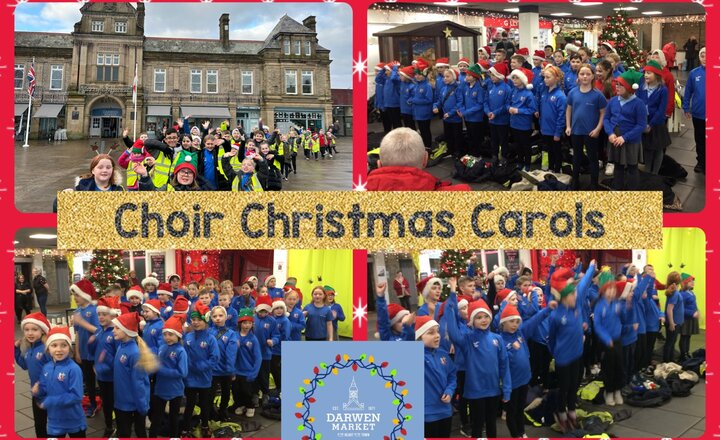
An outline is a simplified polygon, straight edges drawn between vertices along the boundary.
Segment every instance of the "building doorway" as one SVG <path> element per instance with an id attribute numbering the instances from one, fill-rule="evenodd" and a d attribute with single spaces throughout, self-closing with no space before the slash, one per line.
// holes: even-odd
<path id="1" fill-rule="evenodd" d="M 118 138 L 122 131 L 122 121 L 123 111 L 119 104 L 115 99 L 108 97 L 104 97 L 97 100 L 91 108 L 90 115 L 90 119 L 89 136 L 103 138 Z"/>

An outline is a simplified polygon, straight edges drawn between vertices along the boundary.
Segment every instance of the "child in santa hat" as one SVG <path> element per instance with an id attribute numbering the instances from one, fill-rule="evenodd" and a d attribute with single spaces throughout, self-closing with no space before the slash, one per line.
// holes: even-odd
<path id="1" fill-rule="evenodd" d="M 398 70 L 399 76 L 401 81 L 400 90 L 400 107 L 402 122 L 403 126 L 415 130 L 416 128 L 412 113 L 412 105 L 410 102 L 411 95 L 413 91 L 415 83 L 414 76 L 414 66 L 407 66 Z"/>
<path id="2" fill-rule="evenodd" d="M 273 300 L 279 299 L 283 299 L 284 295 L 284 292 L 282 288 L 277 287 L 277 277 L 272 274 L 266 277 L 264 283 L 268 290 L 268 294 L 271 298 Z"/>
<path id="3" fill-rule="evenodd" d="M 312 341 L 322 341 L 326 340 L 330 341 L 334 340 L 333 328 L 332 323 L 333 317 L 331 309 L 326 303 L 326 295 L 322 286 L 315 286 L 311 292 L 312 302 L 304 307 L 303 311 L 306 321 L 305 340 Z"/>
<path id="4" fill-rule="evenodd" d="M 338 322 L 344 322 L 345 318 L 344 312 L 342 307 L 339 303 L 335 302 L 335 297 L 336 293 L 335 289 L 328 285 L 324 285 L 323 288 L 325 292 L 326 296 L 326 304 L 330 307 L 333 319 L 332 321 L 333 329 L 334 340 L 339 340 L 338 327 Z"/>
<path id="5" fill-rule="evenodd" d="M 416 313 L 419 316 L 429 316 L 436 317 L 438 310 L 438 304 L 442 290 L 442 281 L 433 274 L 422 279 L 417 285 L 417 291 L 422 295 L 423 303 L 418 309 Z"/>
<path id="6" fill-rule="evenodd" d="M 236 415 L 242 415 L 244 412 L 247 417 L 253 417 L 255 412 L 255 405 L 253 402 L 253 396 L 256 395 L 256 387 L 255 382 L 260 370 L 262 361 L 261 346 L 253 330 L 254 322 L 253 309 L 249 308 L 244 308 L 239 310 L 239 323 L 238 350 L 235 368 L 235 380 L 233 383 L 233 405 L 231 408 Z"/>
<path id="7" fill-rule="evenodd" d="M 141 317 L 142 311 L 142 302 L 144 299 L 144 292 L 140 286 L 133 286 L 126 292 L 125 297 L 128 302 L 122 302 L 121 305 L 123 314 L 128 313 L 134 313 Z"/>
<path id="8" fill-rule="evenodd" d="M 121 314 L 119 297 L 105 296 L 99 299 L 96 307 L 99 325 L 94 333 L 95 341 L 95 349 L 94 366 L 103 406 L 102 406 L 105 424 L 104 437 L 112 437 L 115 431 L 113 427 L 114 393 L 114 383 L 113 372 L 114 360 L 118 345 L 114 337 L 112 320 Z"/>
<path id="9" fill-rule="evenodd" d="M 145 298 L 148 299 L 157 299 L 157 288 L 159 284 L 159 280 L 152 273 L 151 275 L 143 279 L 141 283 L 143 290 L 144 288 Z"/>
<path id="10" fill-rule="evenodd" d="M 490 138 L 492 151 L 492 159 L 493 163 L 497 163 L 501 149 L 504 157 L 508 157 L 508 136 L 510 116 L 507 110 L 509 106 L 511 95 L 511 87 L 504 81 L 509 72 L 505 63 L 500 63 L 491 67 L 488 72 L 492 84 L 488 89 L 487 94 L 487 98 L 484 102 L 484 112 L 487 116 L 489 121 Z"/>
<path id="11" fill-rule="evenodd" d="M 410 323 L 411 317 L 409 311 L 398 304 L 393 303 L 388 305 L 385 296 L 385 291 L 387 284 L 381 281 L 376 287 L 376 301 L 378 325 L 378 332 L 382 341 L 411 341 L 415 340 L 413 327 Z"/>
<path id="12" fill-rule="evenodd" d="M 70 288 L 70 292 L 73 296 L 78 306 L 73 315 L 73 325 L 76 335 L 75 339 L 76 345 L 75 359 L 81 366 L 83 373 L 85 388 L 87 390 L 90 403 L 86 411 L 86 417 L 93 417 L 97 409 L 96 402 L 96 380 L 94 368 L 94 359 L 93 352 L 94 348 L 91 347 L 90 338 L 94 333 L 99 324 L 97 316 L 96 305 L 97 293 L 93 284 L 87 279 L 83 279 L 74 284 Z"/>
<path id="13" fill-rule="evenodd" d="M 567 100 L 566 95 L 561 88 L 563 78 L 563 74 L 561 70 L 555 66 L 548 66 L 543 70 L 544 82 L 545 86 L 540 94 L 537 95 L 539 104 L 539 122 L 540 132 L 544 141 L 543 143 L 548 155 L 548 163 L 549 169 L 556 173 L 560 172 L 563 159 L 562 157 L 561 138 L 565 131 L 566 115 L 566 104 Z"/>
<path id="14" fill-rule="evenodd" d="M 282 342 L 290 340 L 291 324 L 288 318 L 287 305 L 283 299 L 277 299 L 272 302 L 272 315 L 276 323 L 279 337 L 278 342 L 271 347 L 271 351 L 272 355 L 270 363 L 270 373 L 273 377 L 277 393 L 281 391 L 281 348 Z"/>
<path id="15" fill-rule="evenodd" d="M 68 327 L 55 327 L 47 332 L 46 346 L 51 362 L 46 362 L 38 379 L 32 386 L 31 391 L 39 407 L 47 412 L 47 434 L 55 438 L 63 438 L 67 435 L 71 437 L 84 437 L 87 426 L 86 419 L 82 406 L 83 392 L 83 377 L 80 367 L 75 363 L 70 355 L 72 343 Z"/>
<path id="16" fill-rule="evenodd" d="M 203 437 L 210 437 L 209 423 L 212 400 L 212 372 L 219 361 L 220 356 L 217 339 L 208 331 L 211 314 L 209 307 L 201 302 L 196 302 L 190 315 L 191 319 L 192 332 L 186 333 L 184 337 L 184 341 L 188 356 L 188 372 L 185 391 L 186 403 L 183 418 L 183 437 L 189 436 L 192 425 L 192 417 L 195 404 L 199 405 L 201 409 L 201 429 Z"/>
<path id="17" fill-rule="evenodd" d="M 453 361 L 447 352 L 440 347 L 440 339 L 439 324 L 429 316 L 418 316 L 415 320 L 415 340 L 421 340 L 424 346 L 424 359 L 425 395 L 424 406 L 425 418 L 424 433 L 426 438 L 449 438 L 451 430 L 452 412 L 451 400 L 456 388 L 456 371 Z"/>
<path id="18" fill-rule="evenodd" d="M 465 84 L 462 88 L 462 103 L 459 109 L 459 115 L 464 119 L 468 132 L 468 147 L 464 150 L 469 154 L 475 156 L 480 156 L 481 147 L 484 140 L 483 123 L 484 118 L 483 105 L 485 98 L 485 91 L 482 86 L 482 72 L 479 66 L 476 64 L 466 70 Z"/>
<path id="19" fill-rule="evenodd" d="M 144 319 L 144 323 L 141 323 L 142 331 L 142 337 L 146 344 L 153 353 L 157 354 L 159 347 L 162 342 L 162 329 L 164 323 L 160 316 L 161 312 L 164 308 L 160 301 L 157 299 L 151 299 L 142 304 L 142 310 Z"/>
<path id="20" fill-rule="evenodd" d="M 464 390 L 466 378 L 467 364 L 464 351 L 459 350 L 455 350 L 454 356 L 454 360 L 457 371 L 457 386 L 455 394 L 453 397 L 453 404 L 460 414 L 460 430 L 461 434 L 468 437 L 472 427 L 469 423 L 469 402 L 464 396 Z M 472 279 L 465 277 L 461 277 L 458 279 L 451 277 L 448 282 L 449 287 L 451 292 L 456 292 L 459 287 L 457 315 L 455 320 L 458 326 L 458 330 L 463 333 L 469 333 L 471 329 L 467 326 L 468 310 L 469 303 L 473 301 L 474 283 Z M 449 336 L 447 330 L 447 317 L 444 316 L 444 310 L 441 310 L 440 323 L 441 336 L 449 342 Z M 443 305 L 447 306 L 447 300 Z"/>
<path id="21" fill-rule="evenodd" d="M 413 118 L 419 129 L 426 150 L 431 151 L 432 137 L 430 128 L 430 124 L 433 115 L 432 108 L 435 96 L 433 84 L 428 80 L 428 76 L 433 74 L 432 69 L 428 62 L 421 58 L 417 60 L 414 71 L 414 78 L 416 82 L 412 89 L 409 102 L 412 107 Z"/>
<path id="22" fill-rule="evenodd" d="M 160 302 L 161 306 L 160 312 L 160 316 L 164 321 L 173 315 L 173 294 L 171 285 L 168 283 L 160 283 L 157 288 L 157 297 Z"/>
<path id="23" fill-rule="evenodd" d="M 481 437 L 484 428 L 487 438 L 497 437 L 496 423 L 499 401 L 508 402 L 511 396 L 512 385 L 507 352 L 500 336 L 490 331 L 492 316 L 490 309 L 483 300 L 475 300 L 468 305 L 468 324 L 472 330 L 468 332 L 460 331 L 457 320 L 458 308 L 458 301 L 455 293 L 451 291 L 447 300 L 449 309 L 445 314 L 448 319 L 448 333 L 457 351 L 462 351 L 467 365 L 464 394 L 470 405 L 470 418 L 472 422 L 471 437 Z"/>
<path id="24" fill-rule="evenodd" d="M 458 114 L 462 103 L 462 94 L 459 88 L 458 77 L 458 71 L 448 68 L 444 73 L 442 82 L 436 84 L 436 90 L 440 90 L 436 95 L 436 99 L 433 105 L 433 113 L 438 114 L 442 118 L 445 138 L 447 143 L 447 151 L 457 158 L 461 157 L 464 147 L 464 140 L 462 136 L 462 120 Z"/>
<path id="25" fill-rule="evenodd" d="M 537 98 L 542 94 L 544 87 L 544 77 L 542 73 L 546 63 L 545 56 L 545 52 L 542 50 L 536 50 L 532 56 L 533 64 L 531 70 L 533 74 L 533 82 L 532 80 L 533 88 L 533 92 Z"/>
<path id="26" fill-rule="evenodd" d="M 16 364 L 24 370 L 28 371 L 30 384 L 34 384 L 39 381 L 44 365 L 51 360 L 46 351 L 45 341 L 50 328 L 50 324 L 45 316 L 40 311 L 26 315 L 21 322 L 21 328 L 23 332 L 23 337 L 15 341 L 15 347 L 14 351 Z M 38 406 L 39 401 L 34 395 L 32 398 L 32 408 L 36 437 L 41 438 L 47 438 L 47 412 Z"/>
<path id="27" fill-rule="evenodd" d="M 216 339 L 218 347 L 219 357 L 218 361 L 214 367 L 212 372 L 213 380 L 213 389 L 217 388 L 221 388 L 221 398 L 216 415 L 213 407 L 212 420 L 227 421 L 228 417 L 228 407 L 230 396 L 232 378 L 234 374 L 238 347 L 238 339 L 237 332 L 226 324 L 228 316 L 227 311 L 221 304 L 212 308 L 211 313 L 211 317 L 213 325 L 210 329 L 211 335 Z"/>
<path id="28" fill-rule="evenodd" d="M 300 308 L 299 293 L 293 286 L 286 289 L 284 300 L 288 311 L 288 317 L 290 324 L 290 336 L 289 340 L 296 341 L 300 341 L 302 338 L 302 332 L 306 326 L 305 316 L 301 307 Z"/>
<path id="29" fill-rule="evenodd" d="M 530 139 L 532 132 L 533 115 L 537 112 L 537 104 L 532 92 L 532 83 L 533 75 L 531 71 L 522 67 L 512 71 L 510 77 L 514 86 L 509 104 L 507 109 L 510 116 L 510 128 L 514 142 L 513 155 L 516 155 L 526 171 L 530 171 L 531 161 L 531 150 Z"/>
<path id="30" fill-rule="evenodd" d="M 188 355 L 182 343 L 184 319 L 179 316 L 172 316 L 163 324 L 163 342 L 158 353 L 158 358 L 160 365 L 157 375 L 154 393 L 150 399 L 154 410 L 152 414 L 152 425 L 150 429 L 150 437 L 160 436 L 159 431 L 165 411 L 166 406 L 169 402 L 167 432 L 163 433 L 172 438 L 176 438 L 180 436 L 179 414 L 185 387 L 184 380 L 188 374 Z"/>
<path id="31" fill-rule="evenodd" d="M 118 165 L 122 168 L 126 169 L 126 186 L 127 190 L 152 189 L 153 185 L 147 170 L 154 162 L 154 158 L 146 149 L 144 145 L 144 140 L 141 136 L 126 150 L 118 157 Z"/>
<path id="32" fill-rule="evenodd" d="M 275 318 L 271 314 L 273 307 L 273 302 L 269 295 L 264 295 L 257 298 L 255 309 L 255 313 L 254 331 L 261 345 L 262 362 L 257 382 L 257 389 L 263 393 L 263 399 L 267 398 L 269 391 L 269 386 L 270 366 L 272 358 L 272 347 L 280 343 L 280 335 Z"/>
<path id="33" fill-rule="evenodd" d="M 386 133 L 393 129 L 401 127 L 400 100 L 400 86 L 401 82 L 399 74 L 400 62 L 394 61 L 384 65 L 384 70 L 386 78 L 383 88 L 383 120 L 388 119 L 388 126 L 384 125 Z"/>

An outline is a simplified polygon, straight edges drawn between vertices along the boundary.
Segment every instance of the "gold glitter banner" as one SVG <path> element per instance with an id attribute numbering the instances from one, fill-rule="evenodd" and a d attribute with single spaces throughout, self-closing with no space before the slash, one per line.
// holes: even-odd
<path id="1" fill-rule="evenodd" d="M 62 192 L 58 198 L 58 247 L 62 249 L 169 249 L 300 249 L 347 248 L 375 250 L 381 249 L 494 248 L 650 249 L 662 247 L 662 195 L 658 192 L 276 192 L 254 193 L 202 192 L 169 193 L 147 192 L 100 193 L 91 192 Z"/>

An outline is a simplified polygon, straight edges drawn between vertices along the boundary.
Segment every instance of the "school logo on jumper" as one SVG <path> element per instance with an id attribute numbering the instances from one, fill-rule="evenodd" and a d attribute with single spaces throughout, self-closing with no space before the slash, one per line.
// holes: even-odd
<path id="1" fill-rule="evenodd" d="M 60 373 L 59 373 L 57 377 L 58 381 L 63 382 L 65 380 L 66 374 L 62 372 Z"/>
<path id="2" fill-rule="evenodd" d="M 177 356 L 177 352 L 173 351 L 171 351 L 169 355 L 170 360 L 171 359 L 175 359 Z"/>
<path id="3" fill-rule="evenodd" d="M 283 380 L 291 387 L 285 393 L 282 402 L 282 438 L 302 440 L 380 439 L 422 438 L 424 425 L 422 405 L 424 401 L 424 371 L 416 367 L 423 364 L 423 344 L 395 344 L 380 342 L 298 342 L 290 341 L 282 344 L 282 356 L 293 361 L 282 363 Z"/>
<path id="4" fill-rule="evenodd" d="M 123 364 L 125 364 L 127 361 L 127 355 L 123 354 L 122 354 L 119 359 L 119 362 Z"/>
<path id="5" fill-rule="evenodd" d="M 199 345 L 200 345 L 200 347 L 204 349 L 205 348 L 206 348 L 208 344 L 207 343 L 206 341 L 201 341 Z"/>
<path id="6" fill-rule="evenodd" d="M 37 352 L 35 357 L 37 360 L 41 360 L 43 356 L 43 353 L 41 352 Z"/>

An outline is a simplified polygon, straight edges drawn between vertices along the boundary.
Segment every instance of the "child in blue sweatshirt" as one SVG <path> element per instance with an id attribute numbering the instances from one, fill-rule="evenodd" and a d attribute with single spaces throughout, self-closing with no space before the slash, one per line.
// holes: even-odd
<path id="1" fill-rule="evenodd" d="M 645 166 L 645 171 L 654 174 L 658 174 L 664 155 L 665 149 L 672 143 L 667 127 L 667 120 L 664 109 L 666 108 L 669 94 L 667 87 L 663 83 L 663 68 L 657 61 L 651 60 L 646 65 L 644 69 L 644 79 L 636 95 L 643 101 L 647 109 L 647 126 L 642 136 L 643 155 Z"/>
<path id="2" fill-rule="evenodd" d="M 302 332 L 305 328 L 305 317 L 302 310 L 298 304 L 299 300 L 298 292 L 295 289 L 291 288 L 285 292 L 285 302 L 288 313 L 288 319 L 290 323 L 290 335 L 289 340 L 294 341 L 300 341 L 302 338 Z"/>
<path id="3" fill-rule="evenodd" d="M 150 394 L 149 372 L 154 373 L 158 367 L 157 358 L 138 335 L 138 317 L 134 314 L 124 314 L 112 320 L 113 326 L 113 335 L 117 344 L 113 368 L 114 396 L 114 408 L 118 437 L 125 438 L 131 437 L 131 430 L 134 425 L 135 437 L 142 438 L 146 436 L 145 418 L 149 410 Z"/>
<path id="4" fill-rule="evenodd" d="M 639 72 L 630 69 L 616 78 L 616 91 L 617 95 L 608 102 L 603 122 L 604 128 L 608 136 L 609 148 L 608 160 L 615 164 L 613 184 L 613 190 L 634 190 L 638 188 L 638 163 L 641 152 L 642 140 L 642 134 L 647 125 L 647 110 L 645 105 L 635 94 L 642 76 Z"/>
<path id="5" fill-rule="evenodd" d="M 158 288 L 157 295 L 159 300 L 162 307 L 160 310 L 160 318 L 165 322 L 169 317 L 173 315 L 173 300 L 172 296 L 173 294 L 169 283 L 161 283 Z"/>
<path id="6" fill-rule="evenodd" d="M 275 275 L 269 275 L 265 280 L 264 284 L 268 291 L 268 295 L 270 296 L 272 300 L 278 299 L 282 299 L 284 295 L 284 292 L 282 288 L 276 287 L 277 280 Z"/>
<path id="7" fill-rule="evenodd" d="M 23 337 L 15 341 L 15 360 L 19 367 L 28 372 L 31 386 L 37 383 L 39 380 L 45 364 L 52 361 L 46 352 L 45 340 L 50 329 L 50 325 L 45 316 L 39 312 L 27 314 L 21 322 L 21 326 L 23 333 Z M 47 438 L 47 412 L 38 406 L 39 400 L 33 394 L 32 401 L 32 408 L 36 437 L 41 438 Z"/>
<path id="8" fill-rule="evenodd" d="M 185 393 L 184 381 L 188 374 L 188 356 L 182 343 L 184 318 L 178 316 L 174 316 L 164 322 L 163 331 L 163 343 L 159 350 L 158 356 L 160 365 L 157 375 L 157 379 L 154 392 L 152 396 L 152 405 L 154 410 L 152 414 L 152 425 L 150 429 L 150 436 L 155 437 L 160 435 L 159 431 L 165 411 L 166 406 L 169 402 L 168 423 L 167 432 L 163 433 L 172 438 L 177 438 L 180 434 L 179 415 L 183 397 Z"/>
<path id="9" fill-rule="evenodd" d="M 94 368 L 94 358 L 93 347 L 91 347 L 90 338 L 94 333 L 99 324 L 98 322 L 95 302 L 97 295 L 95 288 L 90 281 L 86 279 L 82 279 L 70 287 L 70 292 L 73 295 L 78 306 L 73 315 L 73 320 L 76 337 L 75 336 L 76 345 L 75 360 L 80 364 L 82 369 L 85 389 L 88 390 L 88 395 L 90 403 L 86 411 L 86 416 L 93 417 L 96 411 L 96 380 Z"/>
<path id="10" fill-rule="evenodd" d="M 426 150 L 430 152 L 432 140 L 430 125 L 433 115 L 432 110 L 435 92 L 433 86 L 426 78 L 430 73 L 430 67 L 427 61 L 421 58 L 416 62 L 414 73 L 415 82 L 409 102 L 411 104 L 413 117 L 417 125 Z"/>
<path id="11" fill-rule="evenodd" d="M 105 425 L 104 437 L 112 437 L 114 432 L 113 423 L 114 395 L 114 383 L 113 372 L 114 360 L 118 345 L 114 337 L 112 320 L 120 314 L 118 297 L 105 297 L 98 299 L 97 310 L 99 325 L 94 333 L 95 341 L 95 351 L 94 366 L 102 400 Z"/>
<path id="12" fill-rule="evenodd" d="M 162 330 L 164 322 L 160 317 L 160 311 L 163 307 L 158 299 L 151 299 L 142 304 L 143 315 L 145 319 L 144 327 L 142 330 L 142 337 L 144 341 L 153 354 L 157 354 L 163 339 Z"/>
<path id="13" fill-rule="evenodd" d="M 674 271 L 668 274 L 667 279 L 665 293 L 666 297 L 665 306 L 665 316 L 666 338 L 663 350 L 663 362 L 674 362 L 674 347 L 679 333 L 684 321 L 684 302 L 679 289 L 681 288 L 681 276 L 679 272 Z"/>
<path id="14" fill-rule="evenodd" d="M 501 63 L 494 66 L 489 69 L 489 76 L 492 84 L 488 89 L 487 98 L 484 102 L 484 113 L 488 116 L 492 154 L 492 162 L 496 163 L 502 148 L 503 157 L 509 156 L 508 145 L 508 136 L 510 116 L 507 110 L 509 106 L 512 92 L 510 87 L 505 81 L 507 70 L 506 64 Z"/>
<path id="15" fill-rule="evenodd" d="M 643 271 L 642 277 L 649 277 L 649 282 L 648 287 L 641 299 L 644 305 L 646 333 L 646 347 L 644 352 L 644 356 L 640 361 L 639 369 L 647 368 L 651 363 L 658 334 L 660 329 L 660 325 L 664 320 L 664 315 L 660 310 L 654 298 L 657 294 L 655 284 L 657 283 L 653 265 L 646 265 Z"/>
<path id="16" fill-rule="evenodd" d="M 549 323 L 548 344 L 551 353 L 555 360 L 555 366 L 559 382 L 559 403 L 556 418 L 563 432 L 575 429 L 577 425 L 575 411 L 582 364 L 582 357 L 584 330 L 589 325 L 584 320 L 581 304 L 585 301 L 584 297 L 595 273 L 595 260 L 592 260 L 587 270 L 581 279 L 576 285 L 573 271 L 565 268 L 555 270 L 550 283 L 554 295 L 558 295 L 560 299 L 560 305 L 550 315 Z"/>
<path id="17" fill-rule="evenodd" d="M 440 347 L 440 336 L 438 323 L 429 316 L 420 316 L 415 321 L 415 340 L 421 340 L 424 346 L 424 367 L 425 387 L 424 408 L 425 416 L 424 433 L 426 438 L 449 438 L 451 430 L 452 412 L 451 400 L 456 388 L 456 371 L 453 361 L 448 353 Z"/>
<path id="18" fill-rule="evenodd" d="M 570 68 L 566 70 L 564 77 L 564 90 L 566 94 L 570 93 L 578 84 L 578 73 L 581 66 L 583 64 L 581 56 L 577 54 L 573 54 L 570 58 L 569 64 Z"/>
<path id="19" fill-rule="evenodd" d="M 225 324 L 228 328 L 235 329 L 237 328 L 237 310 L 231 306 L 232 297 L 233 297 L 232 291 L 221 290 L 218 297 L 218 305 L 224 307 L 227 314 L 227 318 Z M 214 320 L 213 325 L 214 327 Z"/>
<path id="20" fill-rule="evenodd" d="M 629 384 L 633 374 L 634 374 L 635 352 L 638 336 L 639 323 L 637 309 L 633 307 L 634 289 L 635 285 L 633 281 L 621 281 L 616 284 L 619 300 L 627 305 L 626 306 L 621 317 L 622 328 L 621 333 L 621 339 L 623 347 L 623 375 L 625 384 Z M 622 398 L 620 394 L 620 400 L 615 399 L 617 404 L 622 404 Z"/>
<path id="21" fill-rule="evenodd" d="M 539 120 L 540 130 L 548 156 L 548 164 L 551 171 L 557 173 L 561 171 L 562 161 L 561 136 L 565 132 L 566 106 L 567 101 L 565 93 L 561 90 L 560 86 L 563 80 L 563 73 L 557 66 L 547 66 L 543 72 L 545 88 L 539 96 Z"/>
<path id="22" fill-rule="evenodd" d="M 436 83 L 436 87 L 439 91 L 436 95 L 436 100 L 433 106 L 433 113 L 440 115 L 443 121 L 444 134 L 447 145 L 447 151 L 455 157 L 460 158 L 464 153 L 464 140 L 462 136 L 462 120 L 458 113 L 462 105 L 463 96 L 461 92 L 457 78 L 459 74 L 456 70 L 448 68 L 444 73 L 442 86 Z"/>
<path id="23" fill-rule="evenodd" d="M 682 107 L 686 118 L 692 118 L 697 156 L 697 163 L 695 167 L 695 172 L 705 173 L 706 157 L 706 126 L 706 49 L 704 46 L 699 52 L 699 58 L 701 65 L 690 72 L 687 80 Z"/>
<path id="24" fill-rule="evenodd" d="M 381 118 L 383 123 L 384 132 L 387 133 L 392 129 L 389 118 L 384 116 L 384 105 L 383 101 L 384 95 L 383 88 L 386 81 L 385 68 L 384 70 L 385 63 L 378 63 L 375 67 L 375 83 L 374 110 L 381 114 Z M 306 154 L 307 156 L 307 149 Z"/>
<path id="25" fill-rule="evenodd" d="M 609 406 L 615 406 L 617 397 L 622 401 L 621 389 L 624 385 L 623 376 L 623 355 L 621 337 L 622 324 L 621 317 L 626 306 L 624 301 L 620 301 L 616 298 L 617 294 L 616 282 L 610 272 L 602 272 L 598 279 L 600 298 L 595 304 L 593 325 L 595 335 L 602 345 L 605 353 L 602 358 L 602 369 L 605 392 L 605 403 Z"/>
<path id="26" fill-rule="evenodd" d="M 530 171 L 531 161 L 531 144 L 530 139 L 532 132 L 533 117 L 537 110 L 537 104 L 532 92 L 532 83 L 533 75 L 531 71 L 522 67 L 511 72 L 510 77 L 513 83 L 513 89 L 507 109 L 510 116 L 510 128 L 514 142 L 513 155 L 518 157 L 518 161 L 523 165 L 526 171 Z"/>
<path id="27" fill-rule="evenodd" d="M 682 288 L 680 292 L 682 299 L 684 311 L 684 322 L 680 330 L 680 340 L 679 344 L 680 354 L 680 363 L 690 358 L 690 343 L 691 335 L 699 333 L 699 321 L 700 313 L 697 304 L 696 297 L 693 291 L 695 282 L 695 278 L 691 275 L 684 273 L 681 276 L 681 284 Z"/>
<path id="28" fill-rule="evenodd" d="M 210 332 L 217 341 L 219 356 L 218 361 L 214 367 L 212 372 L 213 380 L 213 388 L 219 387 L 221 391 L 221 398 L 217 412 L 213 420 L 227 421 L 228 417 L 227 409 L 229 404 L 232 378 L 234 374 L 238 345 L 238 339 L 236 331 L 231 327 L 226 324 L 228 316 L 227 311 L 222 305 L 217 305 L 211 311 L 211 318 L 214 325 L 210 328 Z"/>
<path id="29" fill-rule="evenodd" d="M 410 318 L 410 312 L 398 304 L 392 304 L 388 305 L 385 296 L 386 283 L 382 282 L 376 286 L 376 302 L 378 325 L 378 332 L 382 341 L 414 341 L 414 328 L 409 324 Z"/>
<path id="30" fill-rule="evenodd" d="M 83 378 L 81 369 L 70 356 L 71 346 L 71 339 L 68 327 L 56 327 L 48 331 L 46 341 L 47 351 L 51 360 L 44 364 L 38 381 L 32 385 L 31 391 L 39 407 L 47 412 L 47 434 L 56 438 L 63 438 L 67 435 L 71 437 L 85 437 L 86 421 L 82 406 L 83 392 Z"/>
<path id="31" fill-rule="evenodd" d="M 253 395 L 256 393 L 255 388 L 255 381 L 258 375 L 262 362 L 261 347 L 259 342 L 253 331 L 254 320 L 253 313 L 253 309 L 247 308 L 239 310 L 239 325 L 238 348 L 237 358 L 235 368 L 235 380 L 233 383 L 233 404 L 232 409 L 236 415 L 242 415 L 244 412 L 247 417 L 254 417 L 255 409 L 253 402 Z"/>
<path id="32" fill-rule="evenodd" d="M 384 127 L 388 133 L 392 129 L 401 127 L 400 100 L 400 77 L 398 72 L 399 68 L 399 63 L 390 63 L 385 66 L 384 70 L 386 77 L 383 87 L 383 122 L 387 117 L 389 125 L 386 127 L 384 122 Z"/>
<path id="33" fill-rule="evenodd" d="M 267 295 L 258 297 L 255 309 L 256 314 L 254 324 L 255 334 L 261 346 L 261 352 L 262 362 L 258 378 L 257 385 L 258 390 L 262 391 L 263 398 L 269 394 L 269 384 L 270 368 L 272 357 L 272 347 L 280 343 L 280 334 L 278 329 L 276 320 L 271 316 L 272 308 L 272 299 Z"/>
<path id="34" fill-rule="evenodd" d="M 400 90 L 400 109 L 403 126 L 415 130 L 416 127 L 412 112 L 413 107 L 410 100 L 412 96 L 415 84 L 414 77 L 414 66 L 408 66 L 398 70 L 401 81 Z"/>
<path id="35" fill-rule="evenodd" d="M 272 358 L 270 364 L 270 373 L 272 374 L 275 385 L 276 392 L 281 392 L 281 348 L 282 342 L 290 340 L 291 324 L 288 318 L 287 305 L 283 299 L 278 299 L 272 302 L 272 315 L 275 320 L 279 337 L 278 342 L 271 347 Z"/>
<path id="36" fill-rule="evenodd" d="M 197 301 L 191 315 L 191 326 L 193 331 L 185 334 L 184 340 L 188 358 L 188 372 L 185 391 L 186 403 L 183 418 L 183 437 L 189 436 L 192 425 L 192 419 L 194 408 L 196 404 L 201 407 L 201 429 L 203 437 L 210 437 L 209 423 L 212 400 L 212 376 L 213 370 L 219 362 L 220 354 L 217 339 L 207 330 L 211 319 L 211 312 L 207 305 Z"/>
<path id="37" fill-rule="evenodd" d="M 462 103 L 459 108 L 459 116 L 464 119 L 467 129 L 468 141 L 469 145 L 466 149 L 467 154 L 475 156 L 480 156 L 481 147 L 484 140 L 483 123 L 484 116 L 483 107 L 485 92 L 482 87 L 481 80 L 482 73 L 480 67 L 475 64 L 467 69 L 465 79 L 465 84 L 460 86 L 462 94 Z"/>
<path id="38" fill-rule="evenodd" d="M 327 305 L 330 307 L 333 319 L 332 321 L 333 329 L 334 340 L 339 340 L 338 327 L 338 322 L 344 322 L 345 318 L 344 312 L 342 306 L 335 302 L 335 297 L 336 291 L 330 286 L 326 284 L 323 288 L 325 292 Z"/>
<path id="39" fill-rule="evenodd" d="M 448 324 L 447 329 L 456 351 L 462 351 L 467 367 L 464 389 L 464 397 L 469 400 L 472 424 L 471 437 L 481 437 L 484 427 L 487 439 L 497 437 L 496 420 L 501 398 L 504 403 L 510 401 L 512 386 L 508 357 L 502 338 L 489 330 L 492 316 L 490 309 L 482 299 L 474 301 L 468 305 L 468 322 L 472 329 L 462 330 L 456 321 L 458 312 L 458 301 L 455 293 L 451 291 L 447 300 L 449 309 L 447 314 Z"/>
<path id="40" fill-rule="evenodd" d="M 306 320 L 305 340 L 310 341 L 315 341 L 334 340 L 332 323 L 333 317 L 330 307 L 326 305 L 326 297 L 325 292 L 322 286 L 315 286 L 311 292 L 312 302 L 306 305 L 302 310 Z"/>
<path id="41" fill-rule="evenodd" d="M 233 297 L 231 301 L 231 307 L 237 311 L 238 313 L 240 309 L 246 308 L 254 309 L 255 305 L 255 300 L 252 295 L 255 287 L 252 281 L 246 279 L 240 287 L 240 295 Z"/>

